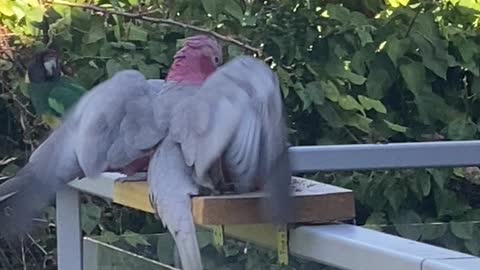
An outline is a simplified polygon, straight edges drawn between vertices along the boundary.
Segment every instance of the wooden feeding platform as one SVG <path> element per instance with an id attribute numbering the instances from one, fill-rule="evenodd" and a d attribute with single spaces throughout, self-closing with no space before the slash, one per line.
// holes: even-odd
<path id="1" fill-rule="evenodd" d="M 354 195 L 351 190 L 346 189 L 298 177 L 292 177 L 293 193 L 296 210 L 297 214 L 293 223 L 312 224 L 333 223 L 331 222 L 350 220 L 355 217 Z M 266 195 L 263 191 L 241 194 L 209 196 L 200 196 L 192 198 L 192 212 L 196 225 L 230 225 L 263 224 L 268 223 L 268 220 L 264 219 L 261 214 L 262 200 Z M 113 202 L 126 206 L 147 212 L 154 213 L 148 198 L 148 184 L 144 181 L 139 182 L 115 182 L 113 190 Z"/>
<path id="2" fill-rule="evenodd" d="M 269 220 L 262 215 L 263 200 L 267 195 L 262 191 L 240 194 L 205 196 L 198 196 L 192 197 L 192 213 L 195 224 L 213 231 L 213 244 L 218 247 L 224 245 L 224 235 L 265 247 L 276 249 L 279 264 L 288 264 L 289 258 L 289 231 L 298 225 L 327 224 L 355 219 L 354 193 L 350 190 L 298 177 L 292 177 L 292 183 L 294 202 L 296 210 L 296 215 L 292 223 L 277 226 L 269 224 Z M 85 190 L 89 192 L 112 199 L 114 203 L 151 213 L 155 213 L 149 201 L 148 183 L 144 181 L 128 182 L 118 182 L 111 179 L 113 183 L 113 190 L 107 182 L 102 190 L 111 190 L 105 194 L 96 190 Z M 94 182 L 99 186 L 102 180 Z M 76 185 L 80 185 L 84 180 L 80 180 Z"/>

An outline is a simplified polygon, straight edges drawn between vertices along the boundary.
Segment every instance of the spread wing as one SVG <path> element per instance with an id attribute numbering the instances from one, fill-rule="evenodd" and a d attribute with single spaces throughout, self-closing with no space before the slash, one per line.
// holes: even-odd
<path id="1" fill-rule="evenodd" d="M 277 76 L 262 62 L 251 57 L 242 56 L 236 58 L 219 69 L 209 77 L 199 90 L 192 96 L 181 101 L 175 108 L 171 124 L 171 130 L 172 138 L 180 144 L 186 164 L 194 167 L 196 176 L 201 180 L 199 184 L 208 186 L 208 175 L 210 170 L 215 162 L 221 161 L 236 189 L 240 192 L 251 190 L 257 177 L 266 182 L 267 189 L 270 193 L 274 220 L 278 221 L 290 215 L 291 209 L 289 192 L 291 174 L 287 151 L 287 136 L 283 105 Z"/>
<path id="2" fill-rule="evenodd" d="M 167 125 L 159 125 L 160 121 L 155 119 L 153 107 L 158 100 L 158 94 L 165 86 L 162 81 L 158 80 L 147 81 L 140 72 L 133 70 L 125 70 L 117 73 L 110 79 L 94 87 L 85 98 L 81 99 L 70 116 L 75 120 L 78 131 L 74 142 L 78 160 L 86 176 L 91 176 L 99 174 L 109 168 L 120 168 L 144 156 L 165 137 L 167 130 Z"/>

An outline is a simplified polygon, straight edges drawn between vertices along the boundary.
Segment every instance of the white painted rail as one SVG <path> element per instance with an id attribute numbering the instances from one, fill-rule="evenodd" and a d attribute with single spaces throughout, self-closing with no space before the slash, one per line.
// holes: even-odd
<path id="1" fill-rule="evenodd" d="M 340 224 L 336 225 L 303 226 L 290 230 L 290 253 L 313 261 L 331 265 L 341 269 L 366 270 L 480 270 L 480 258 L 466 254 L 351 225 Z M 330 171 L 343 170 L 361 170 L 448 167 L 455 167 L 480 165 L 480 141 L 407 143 L 364 145 L 343 145 L 294 147 L 290 148 L 292 167 L 295 172 Z M 72 240 L 72 232 L 77 232 L 80 228 L 80 224 L 76 218 L 66 218 L 69 214 L 78 212 L 78 204 L 67 201 L 76 196 L 64 194 L 73 190 L 67 190 L 57 194 L 57 204 L 66 204 L 57 209 L 57 230 L 59 247 L 69 245 L 76 246 L 81 245 L 81 237 Z M 113 177 L 103 176 L 95 179 L 74 180 L 69 185 L 79 192 L 85 192 L 109 199 L 113 197 Z M 59 270 L 82 269 L 80 265 L 71 265 L 82 259 L 77 249 L 71 248 L 58 254 Z"/>

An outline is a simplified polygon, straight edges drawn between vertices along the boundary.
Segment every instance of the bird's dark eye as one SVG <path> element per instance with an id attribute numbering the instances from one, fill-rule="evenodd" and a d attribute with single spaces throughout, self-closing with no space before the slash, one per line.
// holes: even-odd
<path id="1" fill-rule="evenodd" d="M 216 61 L 214 62 L 218 64 L 219 63 L 219 59 L 220 58 L 216 57 L 213 59 Z"/>

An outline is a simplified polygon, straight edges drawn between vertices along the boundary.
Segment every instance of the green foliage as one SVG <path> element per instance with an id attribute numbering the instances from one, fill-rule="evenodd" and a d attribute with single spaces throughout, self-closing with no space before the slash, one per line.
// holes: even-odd
<path id="1" fill-rule="evenodd" d="M 305 1 L 181 0 L 172 5 L 147 0 L 143 7 L 136 1 L 96 1 L 96 5 L 110 3 L 118 10 L 139 12 L 150 6 L 158 9 L 152 16 L 173 19 L 209 29 L 228 36 L 234 36 L 251 45 L 263 49 L 267 61 L 278 74 L 288 111 L 292 143 L 297 145 L 394 142 L 409 141 L 478 139 L 480 115 L 480 46 L 478 2 L 465 0 L 425 1 L 394 0 L 384 1 Z M 48 46 L 60 48 L 65 63 L 72 71 L 74 81 L 85 88 L 89 88 L 124 68 L 138 69 L 149 78 L 164 78 L 180 39 L 193 34 L 190 30 L 159 25 L 115 15 L 101 16 L 85 10 L 57 5 L 42 7 L 35 1 L 21 1 L 1 0 L 0 21 L 14 34 L 11 44 L 34 51 Z M 427 169 L 413 170 L 316 174 L 320 180 L 353 189 L 356 195 L 359 224 L 393 224 L 394 231 L 404 237 L 430 242 L 479 255 L 479 228 L 470 226 L 466 221 L 479 220 L 480 174 L 469 169 Z M 89 199 L 84 205 L 84 229 L 87 234 L 99 234 L 111 237 L 125 232 L 160 231 L 151 217 Z M 6 87 L 26 101 L 22 72 L 13 64 L 3 60 L 0 71 L 8 79 Z M 0 100 L 0 117 L 18 118 L 18 110 Z M 231 44 L 225 44 L 226 59 L 249 51 Z M 444 222 L 446 226 L 416 227 L 406 224 Z M 5 156 L 14 154 L 13 148 L 1 145 L 0 152 Z M 21 124 L 19 120 L 9 121 L 10 128 Z M 50 106 L 62 111 L 56 102 L 51 101 Z M 11 135 L 19 141 L 22 134 L 16 132 Z M 45 16 L 39 16 L 41 10 L 46 10 Z M 12 170 L 3 169 L 5 176 Z"/>
<path id="2" fill-rule="evenodd" d="M 201 231 L 197 232 L 197 237 L 201 253 L 203 263 L 206 270 L 227 269 L 242 269 L 251 270 L 258 269 L 285 270 L 303 270 L 314 269 L 329 270 L 334 268 L 317 263 L 309 262 L 303 259 L 292 256 L 290 257 L 288 266 L 281 266 L 277 264 L 277 256 L 275 251 L 256 247 L 250 244 L 241 242 L 231 239 L 227 239 L 221 248 L 217 248 L 213 245 L 213 241 L 211 231 Z M 105 236 L 93 237 L 96 240 L 114 247 L 117 247 L 122 249 L 168 265 L 173 265 L 174 261 L 174 241 L 171 235 L 167 233 L 148 235 L 141 235 L 130 233 L 122 236 L 113 238 Z M 110 259 L 117 256 L 118 251 L 112 249 L 100 248 L 103 249 L 101 258 L 99 255 L 100 264 L 104 267 L 115 265 L 117 269 L 131 269 L 131 265 L 121 265 L 118 261 Z M 121 261 L 130 261 L 129 256 L 122 252 L 124 257 Z"/>

